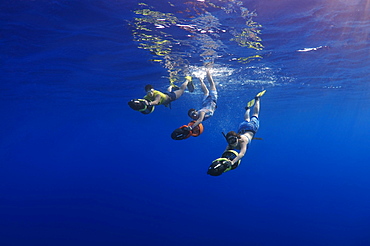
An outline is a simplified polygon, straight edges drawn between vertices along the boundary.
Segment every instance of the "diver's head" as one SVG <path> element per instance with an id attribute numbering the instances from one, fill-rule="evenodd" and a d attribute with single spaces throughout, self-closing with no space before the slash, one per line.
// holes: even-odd
<path id="1" fill-rule="evenodd" d="M 188 115 L 191 119 L 196 120 L 199 118 L 199 112 L 193 108 L 192 108 L 188 110 Z"/>
<path id="2" fill-rule="evenodd" d="M 225 158 L 219 158 L 215 160 L 214 160 L 208 169 L 207 174 L 211 175 L 212 176 L 218 176 L 225 172 L 226 171 L 230 170 L 230 167 L 232 167 L 228 164 L 226 163 L 231 163 Z"/>
<path id="3" fill-rule="evenodd" d="M 152 85 L 149 84 L 145 86 L 145 90 L 148 96 L 153 96 L 153 93 L 154 89 Z"/>
<path id="4" fill-rule="evenodd" d="M 239 138 L 240 138 L 240 135 L 233 131 L 231 131 L 227 133 L 225 138 L 229 145 L 233 147 L 237 146 Z"/>
<path id="5" fill-rule="evenodd" d="M 147 92 L 153 89 L 154 89 L 152 85 L 148 84 L 145 86 L 145 91 Z"/>
<path id="6" fill-rule="evenodd" d="M 128 102 L 128 104 L 132 109 L 137 111 L 144 110 L 145 110 L 146 106 L 144 102 L 138 99 L 132 99 L 132 100 Z"/>

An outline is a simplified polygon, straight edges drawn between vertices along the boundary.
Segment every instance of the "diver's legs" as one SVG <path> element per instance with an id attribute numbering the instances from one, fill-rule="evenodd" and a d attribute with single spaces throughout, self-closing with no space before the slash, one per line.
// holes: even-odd
<path id="1" fill-rule="evenodd" d="M 209 92 L 205 84 L 204 85 L 204 81 L 203 78 L 199 77 L 201 88 L 205 96 L 208 96 L 209 94 Z"/>
<path id="2" fill-rule="evenodd" d="M 253 116 L 254 116 L 258 118 L 258 117 L 260 110 L 260 97 L 256 97 L 255 99 L 255 103 L 253 113 L 252 117 Z"/>
<path id="3" fill-rule="evenodd" d="M 174 91 L 173 91 L 176 95 L 176 99 L 177 99 L 182 96 L 182 95 L 187 87 L 188 83 L 192 80 L 187 79 L 186 80 L 181 86 L 178 90 Z"/>
<path id="4" fill-rule="evenodd" d="M 250 121 L 250 108 L 246 107 L 246 111 L 244 116 L 244 120 L 248 122 Z"/>
<path id="5" fill-rule="evenodd" d="M 255 103 L 254 107 L 253 116 L 257 117 L 257 119 L 260 111 L 260 97 L 261 97 L 265 94 L 266 90 L 264 90 L 260 92 L 255 96 Z"/>
<path id="6" fill-rule="evenodd" d="M 250 100 L 247 104 L 245 108 L 246 109 L 245 116 L 244 115 L 245 120 L 249 122 L 250 120 L 250 108 L 254 106 L 255 102 L 255 99 L 251 99 L 253 100 Z"/>
<path id="7" fill-rule="evenodd" d="M 210 84 L 210 90 L 216 90 L 215 82 L 214 81 L 209 69 L 207 71 L 207 78 Z"/>

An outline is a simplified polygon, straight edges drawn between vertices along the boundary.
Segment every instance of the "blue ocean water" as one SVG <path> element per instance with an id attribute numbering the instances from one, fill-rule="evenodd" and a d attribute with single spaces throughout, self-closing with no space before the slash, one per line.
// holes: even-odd
<path id="1" fill-rule="evenodd" d="M 1 36 L 0 139 L 0 245 L 9 245 L 316 245 L 370 245 L 370 156 L 369 152 L 370 88 L 369 84 L 370 52 L 370 3 L 364 0 L 310 1 L 223 1 L 209 0 L 164 2 L 151 0 L 141 4 L 137 1 L 43 1 L 19 1 L 0 2 Z M 194 33 L 173 24 L 155 28 L 149 32 L 171 40 L 171 53 L 186 63 L 193 75 L 202 70 L 205 60 L 212 60 L 214 76 L 219 92 L 218 108 L 212 118 L 204 122 L 205 131 L 201 136 L 180 141 L 171 140 L 170 134 L 176 128 L 189 122 L 187 109 L 200 106 L 202 95 L 196 78 L 194 94 L 187 92 L 169 108 L 158 106 L 151 115 L 143 115 L 127 107 L 128 100 L 144 96 L 144 86 L 149 83 L 162 90 L 167 87 L 170 69 L 155 59 L 162 58 L 148 48 L 143 48 L 135 37 L 134 22 L 141 16 L 137 9 L 148 9 L 162 13 L 172 13 L 160 19 L 176 16 L 186 28 L 203 26 Z M 238 168 L 217 177 L 207 176 L 206 171 L 211 162 L 222 154 L 226 144 L 221 132 L 235 131 L 243 118 L 245 103 L 263 89 L 268 90 L 261 100 L 261 126 L 256 136 L 264 139 L 254 141 Z M 233 41 L 236 37 L 263 44 L 263 49 L 254 49 Z M 248 36 L 240 35 L 244 27 Z"/>

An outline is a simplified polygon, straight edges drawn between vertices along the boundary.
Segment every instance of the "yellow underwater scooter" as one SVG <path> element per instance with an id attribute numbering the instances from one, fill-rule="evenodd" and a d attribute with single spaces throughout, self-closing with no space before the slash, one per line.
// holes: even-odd
<path id="1" fill-rule="evenodd" d="M 212 163 L 208 169 L 207 174 L 211 175 L 212 176 L 218 176 L 227 171 L 232 170 L 238 167 L 241 161 L 242 160 L 239 160 L 235 163 L 232 166 L 231 161 L 233 160 L 238 156 L 238 152 L 234 150 L 226 150 L 222 155 L 221 157 L 213 161 Z"/>

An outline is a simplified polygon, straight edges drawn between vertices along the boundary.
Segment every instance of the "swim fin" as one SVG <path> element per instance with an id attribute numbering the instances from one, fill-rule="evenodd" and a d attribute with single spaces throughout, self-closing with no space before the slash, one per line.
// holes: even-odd
<path id="1" fill-rule="evenodd" d="M 170 81 L 170 85 L 168 89 L 169 92 L 178 90 L 181 88 L 175 84 L 176 79 L 175 78 L 171 78 L 169 79 Z"/>
<path id="2" fill-rule="evenodd" d="M 247 110 L 252 107 L 253 107 L 254 103 L 255 103 L 255 99 L 252 99 L 252 100 L 248 102 L 245 108 Z"/>
<path id="3" fill-rule="evenodd" d="M 192 82 L 192 77 L 190 76 L 186 76 L 185 79 L 189 81 L 187 85 L 187 87 L 189 91 L 189 92 L 193 92 L 195 88 L 194 85 L 193 80 Z"/>
<path id="4" fill-rule="evenodd" d="M 259 98 L 263 96 L 265 94 L 266 90 L 264 90 L 260 92 L 255 96 L 255 98 Z"/>
<path id="5" fill-rule="evenodd" d="M 180 89 L 181 88 L 173 83 L 170 84 L 170 85 L 172 89 L 171 91 L 175 91 Z"/>

